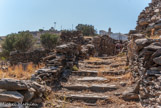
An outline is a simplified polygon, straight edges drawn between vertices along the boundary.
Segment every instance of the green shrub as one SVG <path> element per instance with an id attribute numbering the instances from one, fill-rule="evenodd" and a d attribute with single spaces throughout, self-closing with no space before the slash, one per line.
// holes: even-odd
<path id="1" fill-rule="evenodd" d="M 54 34 L 51 34 L 48 33 L 41 35 L 40 39 L 41 37 L 41 43 L 44 48 L 44 49 L 51 50 L 55 48 L 58 42 L 59 38 L 60 37 Z"/>
<path id="2" fill-rule="evenodd" d="M 29 50 L 33 45 L 35 41 L 33 36 L 28 32 L 23 32 L 19 33 L 16 37 L 16 39 L 15 46 L 16 50 L 23 52 L 25 52 Z"/>
<path id="3" fill-rule="evenodd" d="M 82 24 L 78 24 L 76 27 L 77 32 L 78 31 L 81 31 L 82 32 L 84 36 L 92 36 L 96 35 L 96 31 L 93 25 Z"/>
<path id="4" fill-rule="evenodd" d="M 21 32 L 17 34 L 13 34 L 7 35 L 7 36 L 2 44 L 2 53 L 0 55 L 4 57 L 8 57 L 11 51 L 15 51 L 17 50 L 22 52 L 26 52 L 27 51 L 32 47 L 34 43 L 34 39 L 32 35 L 28 32 Z"/>

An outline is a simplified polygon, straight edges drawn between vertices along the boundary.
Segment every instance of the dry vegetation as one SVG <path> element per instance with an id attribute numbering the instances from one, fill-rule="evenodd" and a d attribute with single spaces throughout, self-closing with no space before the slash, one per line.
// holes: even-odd
<path id="1" fill-rule="evenodd" d="M 98 61 L 102 61 L 102 59 L 95 57 L 90 57 L 89 60 L 84 60 L 87 62 L 91 62 Z"/>
<path id="2" fill-rule="evenodd" d="M 161 36 L 156 35 L 154 36 L 146 37 L 149 39 L 161 39 Z"/>
<path id="3" fill-rule="evenodd" d="M 27 66 L 26 70 L 24 70 L 22 65 L 11 66 L 7 68 L 9 69 L 7 70 L 3 71 L 5 70 L 0 70 L 0 78 L 7 78 L 22 79 L 30 79 L 31 75 L 38 69 L 44 66 L 45 65 L 40 65 L 38 66 L 31 63 L 30 62 Z"/>

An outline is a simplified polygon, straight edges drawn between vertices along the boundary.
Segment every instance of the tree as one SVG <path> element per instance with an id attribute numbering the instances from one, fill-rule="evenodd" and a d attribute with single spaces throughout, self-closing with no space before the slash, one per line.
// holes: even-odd
<path id="1" fill-rule="evenodd" d="M 76 30 L 81 31 L 82 31 L 83 35 L 86 36 L 94 36 L 96 34 L 96 30 L 95 30 L 94 26 L 85 24 L 79 24 L 76 26 Z"/>
<path id="2" fill-rule="evenodd" d="M 44 30 L 43 29 L 39 29 L 39 32 L 43 32 Z"/>
<path id="3" fill-rule="evenodd" d="M 26 52 L 27 51 L 31 48 L 34 43 L 34 40 L 32 35 L 28 32 L 20 32 L 17 34 L 13 34 L 7 35 L 7 36 L 4 41 L 2 45 L 2 49 L 3 53 L 2 55 L 9 56 L 9 55 L 11 51 L 15 51 L 17 50 L 22 52 Z"/>
<path id="4" fill-rule="evenodd" d="M 58 42 L 59 38 L 60 37 L 54 34 L 51 34 L 47 33 L 42 35 L 41 34 L 41 38 L 40 36 L 42 46 L 47 50 L 51 50 L 55 48 Z"/>

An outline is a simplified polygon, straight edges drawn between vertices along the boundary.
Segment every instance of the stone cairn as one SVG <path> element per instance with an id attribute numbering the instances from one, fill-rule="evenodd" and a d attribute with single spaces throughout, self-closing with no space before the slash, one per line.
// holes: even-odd
<path id="1" fill-rule="evenodd" d="M 148 7 L 144 8 L 146 9 L 142 11 L 138 18 L 137 26 L 136 28 L 137 32 L 146 34 L 147 35 L 161 35 L 161 19 L 160 21 L 161 17 L 161 1 L 159 0 L 153 0 L 152 3 L 150 3 Z"/>
<path id="2" fill-rule="evenodd" d="M 161 107 L 161 39 L 148 39 L 142 34 L 132 34 L 131 37 L 131 39 L 128 45 L 128 56 L 129 64 L 132 70 L 134 76 L 135 76 L 137 82 L 138 82 L 137 86 L 138 85 L 133 92 L 133 96 L 134 98 L 138 98 L 141 102 L 144 107 L 153 108 L 153 107 L 158 108 L 160 105 Z M 135 91 L 135 95 L 134 97 L 134 93 Z M 132 97 L 132 93 L 130 96 Z"/>

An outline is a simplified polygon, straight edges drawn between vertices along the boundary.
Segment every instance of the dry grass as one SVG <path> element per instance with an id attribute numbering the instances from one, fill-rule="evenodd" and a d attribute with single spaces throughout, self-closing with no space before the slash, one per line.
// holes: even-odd
<path id="1" fill-rule="evenodd" d="M 95 57 L 90 57 L 89 60 L 85 60 L 85 61 L 89 62 L 102 61 L 102 59 Z"/>
<path id="2" fill-rule="evenodd" d="M 44 65 L 35 66 L 34 64 L 30 63 L 29 63 L 26 69 L 27 70 L 24 70 L 22 65 L 17 65 L 13 67 L 8 67 L 8 71 L 7 69 L 6 71 L 0 70 L 0 79 L 3 78 L 7 78 L 22 79 L 29 79 L 34 72 L 38 69 L 44 66 Z"/>
<path id="3" fill-rule="evenodd" d="M 157 36 L 152 36 L 146 38 L 150 39 L 161 39 L 161 37 L 156 35 Z"/>
<path id="4" fill-rule="evenodd" d="M 130 72 L 123 75 L 115 76 L 105 76 L 107 79 L 115 81 L 122 80 L 129 80 L 133 78 L 132 73 Z"/>

